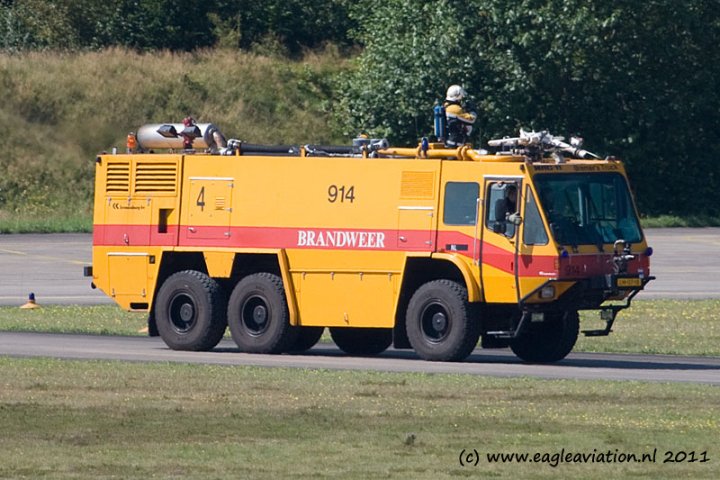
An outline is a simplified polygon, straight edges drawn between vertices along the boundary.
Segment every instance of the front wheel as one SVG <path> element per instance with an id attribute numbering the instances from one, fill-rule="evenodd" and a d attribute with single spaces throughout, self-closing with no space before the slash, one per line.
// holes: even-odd
<path id="1" fill-rule="evenodd" d="M 416 353 L 425 360 L 438 361 L 461 361 L 471 353 L 477 344 L 480 336 L 480 322 L 473 314 L 475 309 L 467 300 L 467 289 L 458 283 L 450 280 L 436 280 L 423 284 L 413 295 L 408 306 L 406 320 L 406 328 L 409 340 Z"/>
<path id="2" fill-rule="evenodd" d="M 579 316 L 575 310 L 562 313 L 552 314 L 546 314 L 544 322 L 536 323 L 531 323 L 521 336 L 511 341 L 510 346 L 512 351 L 523 361 L 533 363 L 552 363 L 563 359 L 571 352 L 577 340 L 579 332 Z"/>
<path id="3" fill-rule="evenodd" d="M 217 282 L 202 272 L 190 270 L 175 273 L 164 281 L 158 292 L 153 313 L 157 330 L 162 339 L 171 349 L 203 351 L 212 349 L 218 344 L 224 334 L 226 328 L 225 305 L 225 297 Z"/>
<path id="4" fill-rule="evenodd" d="M 281 278 L 276 275 L 268 273 L 256 273 L 243 278 L 235 287 L 230 297 L 228 305 L 228 324 L 234 341 L 242 351 L 252 353 L 281 353 L 294 345 L 298 330 L 290 325 L 288 306 L 283 285 Z"/>

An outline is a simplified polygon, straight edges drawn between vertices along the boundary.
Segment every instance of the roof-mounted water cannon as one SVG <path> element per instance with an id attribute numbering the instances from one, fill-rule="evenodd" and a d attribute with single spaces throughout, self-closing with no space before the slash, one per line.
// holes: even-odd
<path id="1" fill-rule="evenodd" d="M 182 138 L 184 143 L 183 147 L 190 148 L 195 139 L 201 137 L 202 133 L 200 129 L 197 125 L 190 125 L 186 126 L 178 132 L 174 125 L 163 125 L 156 130 L 158 134 L 167 139 L 173 139 Z"/>
<path id="2" fill-rule="evenodd" d="M 136 134 L 137 147 L 143 151 L 158 149 L 169 149 L 173 150 L 188 149 L 188 145 L 196 149 L 206 149 L 212 152 L 217 152 L 226 147 L 228 142 L 217 127 L 210 123 L 193 123 L 188 126 L 183 123 L 155 124 L 148 124 L 139 128 Z"/>
<path id="3" fill-rule="evenodd" d="M 508 153 L 528 156 L 534 161 L 540 161 L 546 153 L 552 155 L 557 163 L 564 163 L 563 153 L 567 153 L 578 158 L 587 158 L 592 157 L 597 159 L 601 158 L 586 150 L 581 149 L 583 139 L 579 137 L 572 137 L 569 144 L 564 142 L 565 138 L 561 136 L 554 136 L 546 130 L 540 131 L 526 131 L 521 128 L 519 137 L 507 137 L 500 139 L 493 139 L 488 142 L 489 146 L 507 149 Z"/>
<path id="4" fill-rule="evenodd" d="M 387 139 L 383 138 L 370 138 L 366 135 L 361 135 L 353 140 L 352 146 L 354 154 L 362 154 L 370 156 L 374 156 L 375 152 L 389 148 L 389 143 Z"/>
<path id="5" fill-rule="evenodd" d="M 593 157 L 591 158 L 599 159 L 601 158 L 597 155 L 581 148 L 584 142 L 584 138 L 577 136 L 572 136 L 570 139 L 570 143 L 569 145 L 561 141 L 559 142 L 558 147 L 562 148 L 566 152 L 571 154 L 575 157 L 583 159 Z M 556 137 L 561 139 L 563 137 Z"/>

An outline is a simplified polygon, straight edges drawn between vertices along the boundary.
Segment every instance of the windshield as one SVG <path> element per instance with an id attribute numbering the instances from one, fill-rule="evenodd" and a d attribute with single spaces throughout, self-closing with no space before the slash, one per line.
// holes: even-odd
<path id="1" fill-rule="evenodd" d="M 552 234 L 557 242 L 564 245 L 594 244 L 600 246 L 607 243 L 614 243 L 618 238 L 630 243 L 640 242 L 642 238 L 639 225 L 625 179 L 622 175 L 615 173 L 574 173 L 570 174 L 539 174 L 534 177 L 541 204 L 549 223 Z"/>

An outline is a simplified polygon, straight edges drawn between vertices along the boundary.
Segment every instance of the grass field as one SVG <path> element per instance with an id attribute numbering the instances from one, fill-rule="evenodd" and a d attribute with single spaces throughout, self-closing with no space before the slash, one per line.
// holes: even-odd
<path id="1" fill-rule="evenodd" d="M 123 150 L 128 133 L 147 123 L 177 122 L 192 114 L 200 123 L 216 123 L 228 137 L 256 143 L 330 143 L 349 138 L 333 130 L 328 111 L 332 98 L 331 82 L 334 74 L 348 68 L 348 60 L 330 47 L 326 51 L 309 53 L 299 61 L 228 50 L 211 50 L 192 53 L 137 53 L 120 49 L 75 53 L 60 52 L 0 53 L 0 83 L 4 99 L 0 107 L 0 124 L 5 127 L 0 165 L 0 232 L 34 232 L 89 231 L 91 227 L 91 204 L 95 156 L 114 147 Z"/>
<path id="2" fill-rule="evenodd" d="M 140 330 L 147 326 L 147 314 L 132 312 L 127 312 L 114 305 L 104 305 L 100 306 L 50 306 L 32 310 L 23 310 L 16 307 L 0 307 L 0 331 L 17 331 L 63 333 L 83 333 L 99 335 L 143 335 Z"/>
<path id="3" fill-rule="evenodd" d="M 720 323 L 716 314 L 720 309 L 720 300 L 636 300 L 630 308 L 620 313 L 613 332 L 607 337 L 580 337 L 574 351 L 646 353 L 720 356 Z M 144 335 L 141 331 L 146 325 L 146 314 L 125 312 L 114 306 L 95 306 L 89 307 L 67 306 L 57 306 L 33 310 L 23 310 L 13 307 L 0 307 L 0 330 L 128 335 Z M 601 326 L 596 313 L 583 312 L 581 328 L 597 328 Z"/>
<path id="4" fill-rule="evenodd" d="M 717 478 L 720 473 L 719 423 L 720 389 L 711 386 L 650 384 L 634 382 L 562 381 L 481 378 L 477 376 L 324 371 L 133 363 L 0 359 L 0 478 L 94 479 L 101 478 L 152 478 L 245 479 L 332 478 L 357 479 L 380 478 L 440 479 L 447 478 Z M 510 453 L 548 454 L 545 463 L 491 463 L 485 454 Z M 586 455 L 603 453 L 611 463 L 557 463 L 561 452 Z M 655 463 L 620 463 L 621 455 L 655 453 Z M 668 452 L 684 452 L 682 463 L 662 463 Z M 480 454 L 477 466 L 460 466 L 461 451 L 474 465 L 474 449 Z"/>
<path id="5" fill-rule="evenodd" d="M 246 367 L 0 358 L 0 478 L 92 479 L 101 478 L 180 478 L 217 479 L 343 478 L 348 479 L 387 478 L 437 479 L 450 478 L 719 478 L 720 388 L 705 385 L 628 382 L 482 378 L 477 376 L 334 371 Z M 575 351 L 601 351 L 720 355 L 716 315 L 720 300 L 682 301 L 638 301 L 619 318 L 615 333 L 606 338 L 581 338 Z M 0 330 L 139 335 L 145 324 L 145 314 L 123 312 L 115 306 L 47 307 L 36 310 L 0 308 Z M 489 454 L 537 454 L 537 462 L 491 461 Z"/>

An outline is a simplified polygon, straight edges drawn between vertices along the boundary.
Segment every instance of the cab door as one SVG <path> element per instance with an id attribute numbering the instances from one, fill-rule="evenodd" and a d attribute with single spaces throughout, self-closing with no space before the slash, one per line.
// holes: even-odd
<path id="1" fill-rule="evenodd" d="M 484 212 L 482 229 L 481 272 L 485 300 L 490 303 L 517 303 L 520 297 L 518 290 L 518 254 L 519 228 L 513 221 L 520 213 L 522 185 L 522 177 L 486 177 L 484 181 Z"/>
<path id="2" fill-rule="evenodd" d="M 438 251 L 456 253 L 461 256 L 472 260 L 472 265 L 478 265 L 479 259 L 478 225 L 480 208 L 480 186 L 479 182 L 452 179 L 446 182 L 443 189 L 442 222 L 438 230 Z"/>

